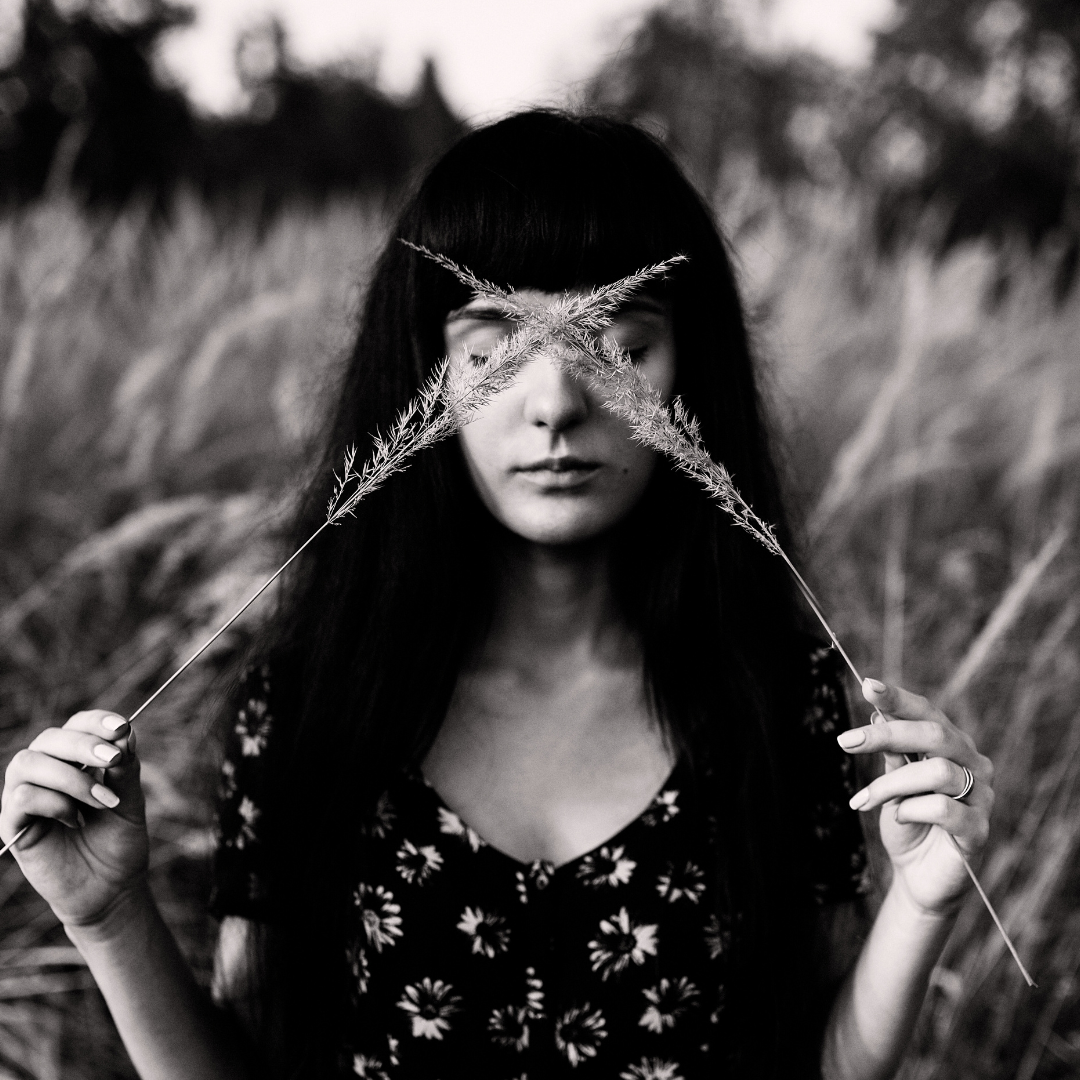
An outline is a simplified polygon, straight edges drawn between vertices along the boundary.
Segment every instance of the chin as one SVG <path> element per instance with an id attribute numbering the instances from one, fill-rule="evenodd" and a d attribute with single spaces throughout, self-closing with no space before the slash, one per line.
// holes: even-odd
<path id="1" fill-rule="evenodd" d="M 532 543 L 551 546 L 564 546 L 590 542 L 602 535 L 618 523 L 624 515 L 620 513 L 571 513 L 561 514 L 548 512 L 543 514 L 514 516 L 502 522 L 509 530 L 522 539 Z"/>

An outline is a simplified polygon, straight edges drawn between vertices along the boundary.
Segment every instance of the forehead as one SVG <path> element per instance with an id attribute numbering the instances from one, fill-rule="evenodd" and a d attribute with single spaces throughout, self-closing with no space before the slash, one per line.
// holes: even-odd
<path id="1" fill-rule="evenodd" d="M 510 318 L 504 308 L 495 301 L 487 298 L 476 298 L 459 308 L 452 310 L 446 317 L 446 324 L 468 320 L 501 320 Z M 620 306 L 616 318 L 631 317 L 637 315 L 644 317 L 665 318 L 670 316 L 670 303 L 662 298 L 645 291 Z M 551 292 L 528 288 L 516 290 L 516 294 L 531 304 L 552 304 L 566 296 L 587 296 L 591 290 L 581 286 L 561 292 Z"/>

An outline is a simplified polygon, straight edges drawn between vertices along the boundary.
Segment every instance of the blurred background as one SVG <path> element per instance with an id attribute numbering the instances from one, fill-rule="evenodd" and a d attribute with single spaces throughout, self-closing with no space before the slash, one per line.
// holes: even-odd
<path id="1" fill-rule="evenodd" d="M 995 832 L 981 877 L 1040 987 L 1027 990 L 977 897 L 969 902 L 937 970 L 903 1078 L 1046 1080 L 1080 1074 L 1080 787 L 1080 549 L 1076 537 L 1080 468 L 1080 5 L 1074 0 L 454 0 L 200 0 L 0 0 L 0 763 L 40 729 L 90 704 L 130 711 L 275 566 L 277 532 L 309 456 L 309 433 L 351 335 L 364 284 L 394 208 L 422 168 L 471 126 L 533 102 L 603 110 L 638 122 L 669 145 L 711 204 L 733 243 L 778 424 L 786 436 L 793 503 L 804 525 L 804 560 L 857 664 L 934 697 L 998 762 Z M 233 657 L 261 615 L 258 608 L 140 720 L 157 896 L 201 978 L 208 978 L 214 928 L 205 914 L 215 747 L 207 732 Z M 62 931 L 7 857 L 0 865 L 0 1079 L 133 1077 L 100 998 Z"/>

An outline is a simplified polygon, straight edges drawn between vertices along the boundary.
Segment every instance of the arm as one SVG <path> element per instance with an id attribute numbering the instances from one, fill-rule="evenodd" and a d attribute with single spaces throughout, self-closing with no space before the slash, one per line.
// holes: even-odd
<path id="1" fill-rule="evenodd" d="M 132 1061 L 142 1080 L 187 1080 L 191 1078 L 231 1080 L 250 1075 L 250 1059 L 241 1034 L 198 984 L 145 886 L 119 899 L 109 912 L 90 926 L 65 927 L 68 936 L 83 955 L 104 997 Z"/>
<path id="2" fill-rule="evenodd" d="M 893 1076 L 901 1061 L 917 1019 L 930 975 L 954 921 L 950 916 L 936 916 L 916 910 L 895 887 L 888 892 L 854 968 L 841 985 L 826 1032 L 822 1061 L 822 1074 L 825 1080 L 884 1080 Z"/>
<path id="3" fill-rule="evenodd" d="M 947 834 L 954 836 L 972 862 L 986 844 L 993 801 L 991 762 L 942 713 L 920 697 L 867 680 L 863 693 L 891 719 L 843 733 L 838 741 L 848 753 L 885 753 L 886 773 L 852 797 L 851 807 L 865 812 L 882 807 L 879 829 L 893 868 L 893 881 L 853 970 L 843 984 L 826 1028 L 821 1070 L 826 1080 L 887 1080 L 894 1075 L 907 1048 L 933 969 L 952 927 L 956 912 L 970 884 L 964 867 Z M 975 777 L 975 785 L 963 803 L 951 797 L 965 790 L 965 765 Z"/>
<path id="4" fill-rule="evenodd" d="M 26 825 L 27 831 L 12 850 L 28 881 L 47 901 L 86 960 L 105 997 L 133 1061 L 143 1080 L 243 1077 L 243 1042 L 199 987 L 157 909 L 147 887 L 148 843 L 134 732 L 120 716 L 99 710 L 74 715 L 63 728 L 48 728 L 13 759 L 7 770 L 0 813 L 0 836 L 7 842 Z"/>

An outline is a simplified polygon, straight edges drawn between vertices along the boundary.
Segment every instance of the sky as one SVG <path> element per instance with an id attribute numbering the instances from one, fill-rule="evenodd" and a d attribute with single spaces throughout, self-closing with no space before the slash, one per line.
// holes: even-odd
<path id="1" fill-rule="evenodd" d="M 304 64 L 321 64 L 350 59 L 377 60 L 378 84 L 389 93 L 405 94 L 414 86 L 425 56 L 434 56 L 442 88 L 452 107 L 469 120 L 489 119 L 526 104 L 558 103 L 626 41 L 654 0 L 187 0 L 197 13 L 194 26 L 174 32 L 164 46 L 161 63 L 203 109 L 220 113 L 240 105 L 240 92 L 233 69 L 233 50 L 238 32 L 275 12 L 284 22 L 293 54 Z M 864 62 L 869 54 L 869 30 L 887 20 L 893 0 L 736 0 L 728 5 L 742 11 L 755 35 L 771 47 L 799 46 L 815 49 L 846 65 Z"/>

